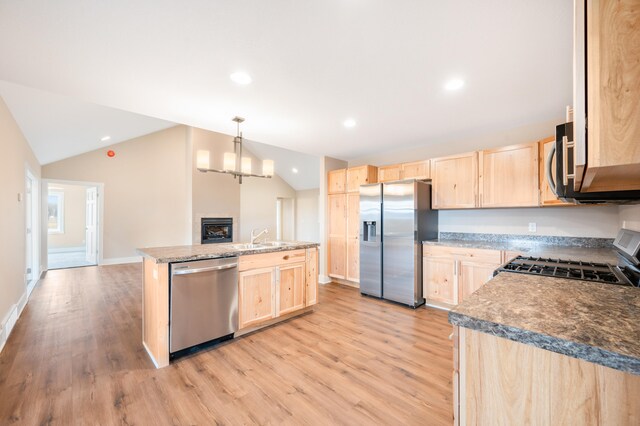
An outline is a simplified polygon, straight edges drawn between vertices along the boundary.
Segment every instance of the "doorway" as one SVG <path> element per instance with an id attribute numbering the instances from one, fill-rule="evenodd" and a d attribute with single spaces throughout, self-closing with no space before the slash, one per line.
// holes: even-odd
<path id="1" fill-rule="evenodd" d="M 278 198 L 276 207 L 277 225 L 276 236 L 277 240 L 294 241 L 295 239 L 295 199 L 291 198 Z"/>
<path id="2" fill-rule="evenodd" d="M 79 182 L 65 182 L 47 181 L 46 190 L 47 261 L 49 270 L 90 266 L 98 265 L 99 253 L 98 235 L 99 213 L 98 203 L 99 191 L 99 185 Z"/>
<path id="3" fill-rule="evenodd" d="M 27 289 L 27 295 L 30 295 L 38 280 L 40 275 L 39 258 L 39 245 L 38 241 L 39 229 L 39 194 L 38 196 L 39 183 L 38 179 L 31 170 L 27 168 L 25 179 L 25 239 L 26 254 L 25 269 L 25 278 Z"/>

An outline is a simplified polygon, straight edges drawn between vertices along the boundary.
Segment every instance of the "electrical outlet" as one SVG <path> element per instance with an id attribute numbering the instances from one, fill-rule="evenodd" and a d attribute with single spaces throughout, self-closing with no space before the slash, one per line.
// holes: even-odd
<path id="1" fill-rule="evenodd" d="M 537 227 L 536 223 L 532 222 L 528 224 L 528 228 L 529 232 L 531 232 L 535 233 L 537 231 Z"/>

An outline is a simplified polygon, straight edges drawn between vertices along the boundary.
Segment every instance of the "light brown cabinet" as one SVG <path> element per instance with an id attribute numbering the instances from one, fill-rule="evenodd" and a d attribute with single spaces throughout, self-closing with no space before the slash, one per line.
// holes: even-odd
<path id="1" fill-rule="evenodd" d="M 355 282 L 359 282 L 359 273 L 360 269 L 359 256 L 359 238 L 360 198 L 359 194 L 347 194 L 347 214 L 346 263 L 346 279 Z"/>
<path id="2" fill-rule="evenodd" d="M 423 293 L 428 304 L 447 307 L 460 303 L 484 284 L 491 279 L 494 270 L 501 265 L 503 257 L 502 252 L 498 250 L 474 249 L 456 247 L 424 245 L 423 250 Z"/>
<path id="3" fill-rule="evenodd" d="M 552 136 L 539 141 L 539 176 L 540 198 L 540 206 L 575 206 L 575 204 L 562 201 L 557 198 L 551 189 L 548 183 L 546 166 L 549 153 L 555 144 L 555 137 Z M 556 157 L 554 156 L 551 164 L 553 177 L 556 176 L 555 168 L 556 164 Z"/>
<path id="4" fill-rule="evenodd" d="M 276 271 L 274 267 L 265 268 L 250 270 L 239 273 L 239 328 L 242 329 L 274 318 L 276 313 L 275 304 L 275 277 Z"/>
<path id="5" fill-rule="evenodd" d="M 345 280 L 346 274 L 346 246 L 347 198 L 346 194 L 332 194 L 328 196 L 328 214 L 329 218 L 328 237 L 328 276 Z"/>
<path id="6" fill-rule="evenodd" d="M 327 186 L 329 194 L 333 194 L 344 193 L 346 189 L 346 169 L 340 169 L 336 170 L 328 171 L 328 186 Z"/>
<path id="7" fill-rule="evenodd" d="M 575 107 L 577 115 L 584 112 L 586 100 L 587 134 L 586 141 L 579 134 L 576 140 L 576 148 L 580 153 L 586 142 L 586 164 L 581 191 L 640 190 L 640 68 L 638 64 L 640 40 L 640 18 L 638 14 L 638 0 L 586 0 L 586 31 L 580 31 L 582 27 L 577 27 L 577 57 L 584 59 L 580 43 L 586 32 L 586 60 L 583 65 L 579 59 L 575 67 L 586 66 L 586 99 L 582 98 L 583 94 L 578 93 Z M 578 17 L 585 3 L 577 0 L 576 4 Z M 579 76 L 584 74 L 582 70 L 577 70 Z M 580 169 L 581 162 L 579 157 L 577 163 Z M 578 127 L 583 123 L 577 121 Z"/>
<path id="8" fill-rule="evenodd" d="M 423 160 L 425 161 L 420 161 L 405 163 L 401 164 L 401 179 L 429 179 L 431 176 L 430 160 Z"/>
<path id="9" fill-rule="evenodd" d="M 478 206 L 477 194 L 478 192 L 478 154 L 475 152 L 434 159 L 431 160 L 432 196 L 432 205 L 434 209 L 453 209 L 474 208 Z"/>
<path id="10" fill-rule="evenodd" d="M 484 208 L 501 207 L 533 207 L 539 205 L 539 188 L 538 143 L 515 145 L 480 151 L 479 156 L 479 206 Z"/>
<path id="11" fill-rule="evenodd" d="M 294 313 L 317 303 L 318 298 L 317 293 L 317 248 L 241 256 L 239 260 L 239 280 L 238 284 L 239 296 L 238 302 L 239 310 L 239 329 L 241 330 L 266 324 L 279 317 Z"/>
<path id="12" fill-rule="evenodd" d="M 277 298 L 276 316 L 283 315 L 301 309 L 305 307 L 305 263 L 299 263 L 277 268 L 276 284 Z"/>
<path id="13" fill-rule="evenodd" d="M 359 189 L 361 185 L 377 182 L 377 168 L 373 166 L 367 165 L 362 166 L 354 167 L 346 169 L 346 191 L 349 192 L 359 193 Z"/>
<path id="14" fill-rule="evenodd" d="M 396 164 L 394 165 L 382 166 L 378 168 L 378 182 L 386 182 L 393 181 L 401 179 L 401 164 Z"/>

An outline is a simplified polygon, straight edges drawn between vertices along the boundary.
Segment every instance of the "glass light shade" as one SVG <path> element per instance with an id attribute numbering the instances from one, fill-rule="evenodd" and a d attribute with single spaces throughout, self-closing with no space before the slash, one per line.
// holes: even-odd
<path id="1" fill-rule="evenodd" d="M 198 150 L 197 153 L 197 157 L 196 161 L 198 170 L 199 169 L 209 169 L 210 167 L 210 152 L 207 150 Z"/>
<path id="2" fill-rule="evenodd" d="M 252 162 L 250 157 L 242 157 L 241 162 L 241 169 L 242 173 L 251 174 L 252 172 Z"/>
<path id="3" fill-rule="evenodd" d="M 273 176 L 274 174 L 274 161 L 272 160 L 264 159 L 262 165 L 263 175 L 268 176 Z"/>
<path id="4" fill-rule="evenodd" d="M 231 153 L 227 152 L 225 154 L 224 152 L 223 163 L 223 169 L 229 171 L 231 171 L 235 170 L 236 166 L 236 157 L 235 153 Z"/>

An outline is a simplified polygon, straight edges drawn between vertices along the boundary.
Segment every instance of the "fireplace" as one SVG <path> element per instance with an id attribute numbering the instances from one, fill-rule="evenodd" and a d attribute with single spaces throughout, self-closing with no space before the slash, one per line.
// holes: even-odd
<path id="1" fill-rule="evenodd" d="M 202 218 L 201 223 L 201 244 L 222 243 L 233 242 L 233 218 Z"/>

